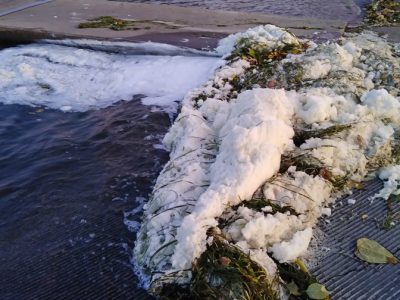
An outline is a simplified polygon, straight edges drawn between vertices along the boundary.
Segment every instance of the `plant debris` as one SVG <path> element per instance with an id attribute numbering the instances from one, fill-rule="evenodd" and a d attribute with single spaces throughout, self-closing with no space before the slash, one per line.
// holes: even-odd
<path id="1" fill-rule="evenodd" d="M 111 16 L 103 16 L 96 18 L 92 19 L 87 22 L 80 23 L 77 28 L 107 28 L 118 31 L 123 30 L 129 25 L 133 25 L 135 21 L 129 21 L 121 19 L 116 18 Z"/>
<path id="2" fill-rule="evenodd" d="M 293 64 L 289 62 L 284 65 L 282 74 L 277 67 L 278 63 L 291 54 L 301 54 L 309 48 L 308 42 L 289 43 L 273 48 L 268 47 L 264 44 L 255 42 L 251 39 L 247 38 L 242 38 L 237 43 L 231 55 L 226 59 L 232 61 L 239 59 L 245 60 L 249 62 L 251 66 L 243 75 L 234 77 L 230 82 L 234 89 L 239 92 L 245 90 L 250 89 L 254 86 L 273 88 L 279 88 L 291 86 L 300 86 L 303 74 L 303 70 L 300 64 Z M 282 75 L 287 73 L 287 77 Z"/>
<path id="3" fill-rule="evenodd" d="M 329 292 L 326 290 L 325 286 L 318 283 L 313 283 L 307 288 L 306 292 L 310 299 L 321 300 L 328 299 L 329 297 Z"/>
<path id="4" fill-rule="evenodd" d="M 276 289 L 276 283 L 270 281 L 271 276 L 266 273 L 265 269 L 253 260 L 246 254 L 235 246 L 228 243 L 225 238 L 216 231 L 211 229 L 208 234 L 213 240 L 211 244 L 207 246 L 207 249 L 193 265 L 191 287 L 190 289 L 191 299 L 237 299 L 260 300 L 278 300 L 280 298 Z"/>
<path id="5" fill-rule="evenodd" d="M 289 293 L 289 295 L 298 296 L 302 295 L 301 294 L 301 293 L 298 286 L 297 285 L 294 281 L 289 282 L 291 283 L 286 284 L 286 288 L 288 289 Z"/>
<path id="6" fill-rule="evenodd" d="M 102 16 L 97 18 L 92 19 L 86 22 L 83 22 L 78 25 L 78 28 L 82 29 L 89 28 L 106 28 L 117 31 L 126 30 L 138 30 L 145 29 L 147 30 L 152 28 L 152 25 L 156 26 L 160 26 L 164 27 L 168 29 L 177 29 L 183 25 L 180 25 L 168 22 L 153 20 L 134 20 L 120 19 L 115 17 L 109 16 Z"/>
<path id="7" fill-rule="evenodd" d="M 394 204 L 399 201 L 399 195 L 391 194 L 388 199 L 386 203 L 387 207 L 387 213 L 382 223 L 382 228 L 386 230 L 389 230 L 396 226 L 396 224 L 400 221 L 400 217 L 399 212 L 397 212 L 394 208 Z"/>
<path id="8" fill-rule="evenodd" d="M 309 130 L 304 130 L 297 129 L 295 132 L 295 136 L 293 137 L 293 141 L 297 147 L 301 145 L 307 140 L 311 138 L 321 138 L 328 137 L 340 134 L 342 132 L 351 129 L 352 125 L 350 124 L 336 124 L 329 127 L 321 129 Z"/>
<path id="9" fill-rule="evenodd" d="M 314 277 L 310 275 L 302 260 L 298 259 L 295 262 L 291 263 L 278 264 L 279 274 L 282 279 L 287 282 L 285 285 L 290 295 L 290 299 L 305 299 L 303 300 L 312 299 L 329 299 L 329 293 L 323 285 L 319 283 Z"/>
<path id="10" fill-rule="evenodd" d="M 232 61 L 233 60 L 239 58 L 249 61 L 253 65 L 264 65 L 270 63 L 274 61 L 279 61 L 285 58 L 290 54 L 299 54 L 309 47 L 307 43 L 292 43 L 284 44 L 278 47 L 274 48 L 270 48 L 265 46 L 265 44 L 261 43 L 254 42 L 253 40 L 247 38 L 243 38 L 238 40 L 232 53 L 227 59 Z"/>
<path id="11" fill-rule="evenodd" d="M 378 25 L 382 26 L 385 25 L 389 25 L 400 24 L 400 3 L 395 0 L 374 0 L 371 4 L 367 6 L 366 12 L 367 12 L 365 20 L 368 24 L 374 25 Z"/>

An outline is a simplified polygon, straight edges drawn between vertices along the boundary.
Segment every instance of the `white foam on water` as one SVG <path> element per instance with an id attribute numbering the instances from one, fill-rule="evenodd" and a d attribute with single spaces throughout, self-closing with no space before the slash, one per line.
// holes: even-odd
<path id="1" fill-rule="evenodd" d="M 217 52 L 207 51 L 207 52 L 191 48 L 176 46 L 162 43 L 152 42 L 144 42 L 136 43 L 120 41 L 105 41 L 85 39 L 65 39 L 61 40 L 42 40 L 43 43 L 65 46 L 77 47 L 78 48 L 96 50 L 125 54 L 148 55 L 165 55 L 174 56 L 178 55 L 191 56 L 203 56 L 216 57 L 220 56 Z"/>
<path id="2" fill-rule="evenodd" d="M 14 48 L 10 48 L 0 51 L 0 102 L 6 104 L 21 104 L 35 106 L 45 106 L 66 111 L 85 111 L 90 109 L 103 108 L 121 100 L 131 100 L 134 95 L 143 95 L 142 104 L 161 106 L 169 112 L 176 110 L 177 102 L 181 100 L 188 91 L 204 83 L 217 67 L 222 63 L 220 58 L 203 56 L 161 55 L 126 55 L 48 44 L 34 44 Z"/>

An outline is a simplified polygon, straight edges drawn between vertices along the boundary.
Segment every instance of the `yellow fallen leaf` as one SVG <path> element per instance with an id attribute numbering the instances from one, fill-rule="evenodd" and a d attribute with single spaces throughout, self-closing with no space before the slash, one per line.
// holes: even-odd
<path id="1" fill-rule="evenodd" d="M 323 300 L 329 298 L 329 292 L 326 290 L 325 286 L 318 283 L 313 283 L 307 288 L 306 292 L 309 298 L 316 300 Z"/>
<path id="2" fill-rule="evenodd" d="M 376 241 L 365 238 L 361 238 L 357 240 L 357 248 L 355 254 L 360 259 L 369 263 L 385 264 L 387 263 L 394 264 L 398 264 L 398 259 L 390 252 Z"/>
<path id="3" fill-rule="evenodd" d="M 364 189 L 364 187 L 363 183 L 351 180 L 348 183 L 348 187 L 351 188 L 360 189 L 358 190 Z"/>
<path id="4" fill-rule="evenodd" d="M 300 293 L 299 288 L 297 285 L 294 281 L 293 281 L 288 284 L 286 284 L 287 289 L 288 289 L 290 295 L 299 296 L 301 295 L 301 291 Z"/>

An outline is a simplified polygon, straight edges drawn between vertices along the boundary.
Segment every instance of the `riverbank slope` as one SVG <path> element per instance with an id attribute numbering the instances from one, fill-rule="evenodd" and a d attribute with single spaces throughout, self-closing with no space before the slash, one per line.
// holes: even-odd
<path id="1" fill-rule="evenodd" d="M 213 48 L 221 37 L 262 24 L 271 24 L 286 28 L 297 35 L 309 38 L 319 37 L 327 39 L 340 36 L 345 28 L 347 22 L 339 20 L 327 20 L 296 17 L 289 17 L 251 13 L 221 11 L 198 8 L 177 7 L 166 5 L 153 5 L 101 0 L 56 0 L 44 4 L 28 8 L 0 17 L 0 40 L 21 43 L 30 42 L 41 39 L 84 38 L 103 40 L 134 41 L 132 42 L 147 41 L 159 42 L 195 48 Z M 138 26 L 131 30 L 123 30 L 117 31 L 106 28 L 94 28 L 78 29 L 79 23 L 106 15 L 126 20 L 138 21 Z M 10 9 L 10 7 L 0 3 L 0 13 Z"/>

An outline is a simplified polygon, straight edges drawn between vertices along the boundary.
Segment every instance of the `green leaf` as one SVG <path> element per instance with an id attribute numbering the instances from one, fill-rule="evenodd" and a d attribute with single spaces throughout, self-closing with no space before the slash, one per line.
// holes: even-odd
<path id="1" fill-rule="evenodd" d="M 248 55 L 253 58 L 255 58 L 256 55 L 255 50 L 250 48 L 248 51 Z"/>
<path id="2" fill-rule="evenodd" d="M 305 264 L 301 258 L 297 258 L 294 262 L 300 269 L 302 271 L 305 273 L 309 273 L 309 272 Z"/>
<path id="3" fill-rule="evenodd" d="M 300 293 L 299 288 L 297 285 L 294 281 L 293 281 L 288 284 L 286 284 L 286 286 L 290 294 L 290 295 L 299 296 L 301 295 L 301 291 Z"/>
<path id="4" fill-rule="evenodd" d="M 329 293 L 326 289 L 325 286 L 318 283 L 313 283 L 307 288 L 306 292 L 309 298 L 317 300 L 321 300 L 326 299 L 329 297 Z"/>
<path id="5" fill-rule="evenodd" d="M 390 196 L 393 201 L 398 202 L 400 203 L 400 194 L 391 194 Z"/>
<path id="6" fill-rule="evenodd" d="M 355 255 L 362 260 L 369 263 L 386 264 L 386 263 L 397 264 L 398 260 L 394 255 L 376 241 L 365 238 L 361 238 L 357 240 L 357 249 Z"/>

